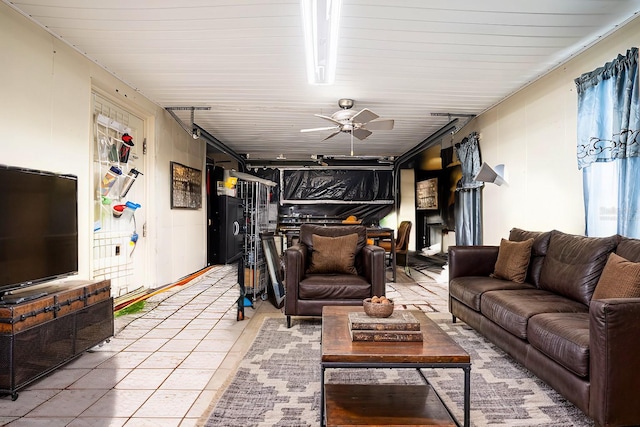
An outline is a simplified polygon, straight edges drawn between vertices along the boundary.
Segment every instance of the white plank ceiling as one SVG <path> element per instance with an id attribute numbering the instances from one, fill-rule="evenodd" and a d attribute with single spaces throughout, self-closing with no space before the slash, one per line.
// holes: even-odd
<path id="1" fill-rule="evenodd" d="M 300 6 L 298 0 L 3 0 L 163 107 L 210 107 L 210 111 L 196 110 L 194 122 L 237 153 L 256 159 L 309 159 L 311 155 L 349 156 L 349 134 L 342 134 L 323 142 L 331 132 L 300 133 L 301 129 L 331 125 L 313 114 L 329 115 L 339 109 L 336 102 L 341 98 L 354 98 L 356 111 L 367 107 L 382 117 L 395 119 L 395 129 L 376 131 L 364 141 L 355 140 L 354 154 L 397 157 L 419 144 L 452 118 L 477 115 L 517 91 L 634 17 L 640 9 L 640 0 L 343 0 L 336 82 L 330 86 L 310 86 L 306 81 Z M 190 111 L 175 111 L 190 127 Z"/>

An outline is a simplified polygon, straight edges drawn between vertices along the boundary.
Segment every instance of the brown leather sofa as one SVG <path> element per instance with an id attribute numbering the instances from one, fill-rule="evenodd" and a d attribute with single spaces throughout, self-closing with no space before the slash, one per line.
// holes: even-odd
<path id="1" fill-rule="evenodd" d="M 325 305 L 362 305 L 363 299 L 376 295 L 380 296 L 385 295 L 385 251 L 378 246 L 366 245 L 366 227 L 359 225 L 322 226 L 307 224 L 302 224 L 300 230 L 300 238 L 298 243 L 285 250 L 285 282 L 286 286 L 285 311 L 287 326 L 291 327 L 291 316 L 320 316 Z M 342 238 L 356 235 L 354 247 L 346 252 L 353 254 L 353 271 L 347 272 L 330 268 L 317 268 L 320 257 L 326 255 L 319 252 L 319 248 L 314 249 L 314 239 L 318 247 L 318 238 Z M 330 255 L 335 255 L 340 263 L 345 257 L 345 246 L 338 240 L 339 246 L 334 248 L 328 247 Z M 327 239 L 323 239 L 323 248 L 326 248 Z"/>
<path id="2" fill-rule="evenodd" d="M 612 251 L 627 261 L 640 262 L 640 240 L 616 236 L 598 238 L 570 235 L 556 230 L 548 232 L 531 232 L 519 229 L 512 229 L 508 240 L 519 242 L 534 238 L 525 282 L 521 283 L 492 277 L 501 246 L 455 246 L 449 248 L 449 302 L 454 321 L 459 318 L 486 337 L 573 403 L 600 426 L 640 425 L 640 304 L 640 298 L 592 299 L 596 286 L 600 287 L 599 278 Z M 608 280 L 618 287 L 616 275 L 614 280 Z M 612 269 L 605 274 L 610 278 Z"/>

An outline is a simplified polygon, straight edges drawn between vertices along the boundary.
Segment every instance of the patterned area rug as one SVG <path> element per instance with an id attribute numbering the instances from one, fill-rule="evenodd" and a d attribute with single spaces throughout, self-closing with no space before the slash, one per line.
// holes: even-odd
<path id="1" fill-rule="evenodd" d="M 268 318 L 264 323 L 254 342 L 241 363 L 235 376 L 217 403 L 205 426 L 317 426 L 320 422 L 320 341 L 321 327 L 319 319 L 307 319 L 297 322 L 288 330 L 282 318 Z M 580 411 L 549 387 L 507 356 L 499 349 L 462 323 L 453 324 L 441 314 L 436 320 L 442 328 L 470 353 L 472 362 L 471 393 L 471 426 L 499 425 L 508 426 L 593 426 L 592 422 Z M 422 384 L 418 373 L 411 369 L 328 369 L 326 373 L 327 383 L 373 383 Z M 462 420 L 463 384 L 463 373 L 461 369 L 435 369 L 423 371 L 458 420 Z"/>
<path id="2" fill-rule="evenodd" d="M 432 256 L 428 256 L 424 255 L 420 252 L 413 251 L 409 253 L 409 265 L 413 268 L 420 271 L 429 271 L 438 273 L 442 270 L 443 266 L 447 264 L 447 254 L 436 254 Z"/>

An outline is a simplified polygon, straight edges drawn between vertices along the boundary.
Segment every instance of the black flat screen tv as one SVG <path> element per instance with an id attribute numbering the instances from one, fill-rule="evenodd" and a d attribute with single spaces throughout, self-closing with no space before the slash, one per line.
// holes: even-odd
<path id="1" fill-rule="evenodd" d="M 78 273 L 78 226 L 77 203 L 77 176 L 65 175 L 0 165 L 0 296 L 12 290 Z"/>

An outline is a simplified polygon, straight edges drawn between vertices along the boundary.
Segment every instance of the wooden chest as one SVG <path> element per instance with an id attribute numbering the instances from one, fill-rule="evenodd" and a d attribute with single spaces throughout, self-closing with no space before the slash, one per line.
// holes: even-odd
<path id="1" fill-rule="evenodd" d="M 91 305 L 96 303 L 111 298 L 111 291 L 110 280 L 104 280 L 102 281 L 93 283 L 88 285 L 84 287 L 85 291 L 86 305 Z"/>
<path id="2" fill-rule="evenodd" d="M 18 396 L 17 390 L 75 358 L 83 352 L 114 335 L 113 300 L 110 295 L 110 280 L 96 282 L 79 280 L 48 283 L 23 289 L 4 297 L 4 304 L 0 304 L 0 394 L 11 394 L 14 401 Z"/>
<path id="3" fill-rule="evenodd" d="M 0 334 L 12 334 L 45 322 L 54 319 L 55 315 L 55 296 L 45 296 L 37 299 L 19 304 L 0 306 Z"/>
<path id="4" fill-rule="evenodd" d="M 35 287 L 16 292 L 15 299 L 22 295 L 37 294 L 41 293 L 45 296 L 17 303 L 0 305 L 0 334 L 13 334 L 48 321 L 80 310 L 87 306 L 109 299 L 111 295 L 110 280 L 104 280 L 96 282 L 77 280 Z"/>
<path id="5" fill-rule="evenodd" d="M 79 310 L 84 307 L 86 302 L 85 291 L 85 286 L 83 285 L 70 289 L 61 291 L 55 294 L 54 294 L 56 306 L 56 317 L 60 317 L 75 311 Z"/>

